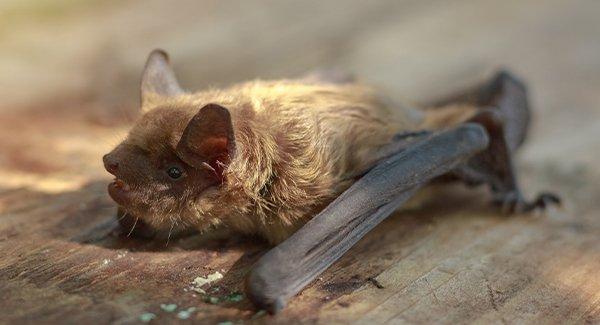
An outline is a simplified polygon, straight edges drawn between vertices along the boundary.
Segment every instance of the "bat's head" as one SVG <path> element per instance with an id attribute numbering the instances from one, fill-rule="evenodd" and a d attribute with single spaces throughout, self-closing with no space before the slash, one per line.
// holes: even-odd
<path id="1" fill-rule="evenodd" d="M 130 215 L 139 219 L 157 230 L 179 231 L 191 227 L 202 227 L 215 222 L 211 219 L 209 206 L 216 204 L 210 199 L 216 195 L 224 181 L 224 172 L 234 151 L 234 139 L 231 119 L 228 109 L 216 104 L 202 104 L 197 107 L 190 101 L 185 100 L 186 96 L 181 90 L 169 65 L 167 55 L 161 51 L 155 51 L 150 54 L 143 74 L 141 92 L 143 114 L 130 131 L 126 139 L 103 158 L 106 170 L 115 176 L 115 180 L 108 186 L 109 195 Z"/>

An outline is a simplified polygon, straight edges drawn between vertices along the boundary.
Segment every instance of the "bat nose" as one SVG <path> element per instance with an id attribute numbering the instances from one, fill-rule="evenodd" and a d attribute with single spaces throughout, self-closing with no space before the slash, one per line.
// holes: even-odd
<path id="1" fill-rule="evenodd" d="M 103 161 L 105 169 L 110 173 L 114 175 L 115 175 L 118 170 L 119 164 L 119 163 L 112 155 L 108 154 L 107 154 L 103 156 Z"/>

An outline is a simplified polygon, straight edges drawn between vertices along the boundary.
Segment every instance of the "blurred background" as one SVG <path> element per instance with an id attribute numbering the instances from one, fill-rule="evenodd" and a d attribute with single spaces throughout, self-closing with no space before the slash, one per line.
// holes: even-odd
<path id="1" fill-rule="evenodd" d="M 0 113 L 3 132 L 0 142 L 2 170 L 11 169 L 11 175 L 4 175 L 2 183 L 20 183 L 15 173 L 59 171 L 63 167 L 76 168 L 68 173 L 66 182 L 74 182 L 82 170 L 78 164 L 84 157 L 91 158 L 84 172 L 95 174 L 100 168 L 97 152 L 106 140 L 112 145 L 121 137 L 120 129 L 137 115 L 139 75 L 147 54 L 157 46 L 170 52 L 174 67 L 184 88 L 194 90 L 209 86 L 220 86 L 247 79 L 292 77 L 318 67 L 336 67 L 349 71 L 382 88 L 394 97 L 418 103 L 467 85 L 498 67 L 509 67 L 530 84 L 537 117 L 533 141 L 544 136 L 543 144 L 530 146 L 527 157 L 563 157 L 567 149 L 572 159 L 588 163 L 587 153 L 600 149 L 598 142 L 600 90 L 600 2 L 592 0 L 562 1 L 396 1 L 204 1 L 4 0 L 0 2 Z M 52 149 L 73 159 L 47 159 L 47 140 L 65 141 Z M 99 141 L 89 145 L 92 136 Z M 67 127 L 72 120 L 74 129 Z"/>
<path id="2" fill-rule="evenodd" d="M 592 0 L 562 1 L 468 1 L 464 0 L 416 1 L 381 0 L 376 2 L 354 1 L 208 1 L 4 0 L 0 2 L 0 120 L 2 131 L 0 139 L 0 186 L 13 186 L 26 182 L 31 173 L 52 175 L 57 186 L 67 187 L 76 183 L 82 172 L 95 175 L 100 171 L 99 152 L 118 142 L 124 127 L 137 115 L 139 75 L 147 54 L 157 46 L 170 52 L 174 67 L 184 87 L 191 90 L 223 85 L 254 78 L 292 77 L 318 67 L 336 67 L 349 71 L 382 88 L 394 97 L 418 103 L 467 85 L 498 67 L 508 67 L 529 82 L 537 116 L 533 143 L 542 137 L 547 140 L 529 147 L 525 159 L 563 157 L 566 149 L 570 154 L 569 164 L 591 162 L 587 156 L 598 149 L 600 86 L 600 2 Z M 57 157 L 48 160 L 49 147 Z M 60 173 L 68 167 L 67 176 Z"/>
<path id="3" fill-rule="evenodd" d="M 530 88 L 535 118 L 529 141 L 520 154 L 518 163 L 527 194 L 550 189 L 565 196 L 568 216 L 578 223 L 577 229 L 599 229 L 597 213 L 600 196 L 600 47 L 600 1 L 594 0 L 382 0 L 374 1 L 352 0 L 255 1 L 197 0 L 164 1 L 152 0 L 0 0 L 0 213 L 0 246 L 13 249 L 9 260 L 0 261 L 0 266 L 17 265 L 12 272 L 28 283 L 37 276 L 28 272 L 36 268 L 37 258 L 22 254 L 31 250 L 27 237 L 52 234 L 55 246 L 76 245 L 66 240 L 100 220 L 112 220 L 113 206 L 104 191 L 109 176 L 101 165 L 101 156 L 118 143 L 138 115 L 138 81 L 148 52 L 157 47 L 167 50 L 182 86 L 190 91 L 257 78 L 285 78 L 300 75 L 312 69 L 334 67 L 349 71 L 382 89 L 392 97 L 414 103 L 425 102 L 472 84 L 504 66 L 524 79 Z M 589 272 L 574 277 L 581 283 L 594 279 L 592 269 L 598 269 L 598 234 L 564 234 L 566 244 L 555 242 L 558 247 L 571 247 L 585 256 L 586 264 L 577 258 L 560 260 L 565 266 L 576 263 Z M 598 311 L 598 276 L 594 285 L 580 291 L 593 310 Z M 30 298 L 15 285 L 11 294 L 16 307 Z M 112 251 L 86 246 L 90 256 L 112 256 Z M 545 236 L 531 244 L 538 249 L 541 255 L 548 246 Z M 111 305 L 114 315 L 136 316 L 142 309 L 125 312 Z M 317 300 L 335 295 L 318 291 L 307 295 Z M 552 256 L 545 256 L 538 265 L 557 265 Z M 548 278 L 551 283 L 569 282 L 558 276 Z M 548 294 L 560 304 L 566 296 Z M 234 261 L 242 254 L 232 253 L 228 261 Z M 58 265 L 57 270 L 70 269 L 70 264 Z M 514 235 L 529 227 L 515 227 Z M 299 308 L 296 315 L 305 315 L 305 309 Z M 80 257 L 72 263 L 88 263 Z M 517 307 L 509 313 L 525 312 Z M 67 261 L 54 257 L 47 261 Z M 476 300 L 473 306 L 486 304 Z M 535 228 L 530 233 L 544 233 Z M 45 205 L 47 210 L 34 210 Z M 38 222 L 39 228 L 28 226 Z"/>

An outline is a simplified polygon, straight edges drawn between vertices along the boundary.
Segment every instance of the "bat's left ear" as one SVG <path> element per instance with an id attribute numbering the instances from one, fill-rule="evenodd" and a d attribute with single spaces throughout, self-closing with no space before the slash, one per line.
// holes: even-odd
<path id="1" fill-rule="evenodd" d="M 229 162 L 235 148 L 233 129 L 230 113 L 228 109 L 222 106 L 215 104 L 208 104 L 200 109 L 200 110 L 187 125 L 179 142 L 176 149 L 177 155 L 186 163 L 196 168 L 205 168 L 209 167 L 215 170 L 220 176 L 224 168 Z"/>

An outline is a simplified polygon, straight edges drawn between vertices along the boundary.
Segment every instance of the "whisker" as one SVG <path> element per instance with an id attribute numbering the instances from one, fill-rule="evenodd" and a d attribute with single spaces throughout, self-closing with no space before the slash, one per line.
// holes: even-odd
<path id="1" fill-rule="evenodd" d="M 171 225 L 168 235 L 167 240 L 165 246 L 165 247 L 169 247 L 168 246 L 172 232 L 174 225 L 173 221 L 171 224 Z"/>
<path id="2" fill-rule="evenodd" d="M 127 237 L 131 237 L 130 236 L 132 233 L 137 224 L 139 217 L 136 217 L 136 218 L 132 227 L 127 236 Z"/>
<path id="3" fill-rule="evenodd" d="M 118 221 L 120 221 L 125 218 L 128 214 L 128 212 L 125 212 L 122 216 L 118 218 Z M 137 219 L 136 220 L 137 222 Z"/>

